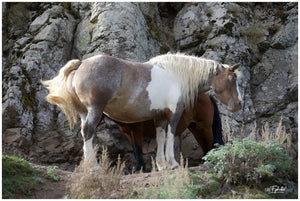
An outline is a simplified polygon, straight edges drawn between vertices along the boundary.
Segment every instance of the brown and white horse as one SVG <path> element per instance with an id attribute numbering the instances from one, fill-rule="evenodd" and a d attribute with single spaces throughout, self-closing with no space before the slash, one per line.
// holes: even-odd
<path id="1" fill-rule="evenodd" d="M 50 103 L 58 105 L 65 113 L 72 128 L 76 120 L 76 111 L 80 114 L 82 126 L 81 131 L 84 141 L 84 156 L 86 160 L 93 155 L 93 149 L 92 142 L 95 130 L 100 121 L 103 112 L 112 119 L 120 122 L 129 123 L 139 122 L 153 119 L 156 128 L 157 148 L 157 153 L 156 162 L 159 170 L 167 168 L 174 168 L 179 166 L 174 157 L 174 135 L 176 132 L 177 125 L 185 108 L 193 104 L 195 99 L 199 93 L 207 91 L 212 87 L 217 97 L 220 101 L 228 106 L 227 109 L 231 111 L 238 111 L 241 107 L 241 100 L 239 97 L 237 82 L 234 72 L 238 65 L 226 68 L 222 65 L 214 61 L 180 54 L 167 54 L 152 58 L 151 60 L 145 63 L 141 63 L 131 62 L 109 56 L 101 55 L 92 57 L 82 61 L 76 60 L 71 60 L 62 68 L 57 76 L 51 80 L 41 82 L 50 90 L 47 99 Z M 166 155 L 164 152 L 164 147 L 166 143 Z"/>

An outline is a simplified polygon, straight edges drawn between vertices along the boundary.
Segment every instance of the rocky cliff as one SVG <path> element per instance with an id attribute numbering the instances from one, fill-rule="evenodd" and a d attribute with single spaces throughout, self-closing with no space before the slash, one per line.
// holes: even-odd
<path id="1" fill-rule="evenodd" d="M 154 56 L 169 52 L 182 52 L 230 64 L 242 63 L 239 73 L 239 84 L 244 102 L 242 110 L 234 114 L 227 111 L 223 105 L 219 106 L 224 123 L 223 127 L 229 128 L 232 135 L 240 135 L 247 136 L 255 125 L 259 128 L 267 121 L 272 129 L 276 127 L 281 117 L 284 125 L 294 134 L 293 142 L 297 144 L 298 121 L 298 3 L 131 3 L 127 2 L 121 3 L 64 3 L 2 3 L 2 45 L 3 49 L 2 66 L 2 135 L 4 151 L 13 150 L 14 154 L 26 156 L 30 160 L 37 160 L 41 162 L 56 163 L 68 162 L 74 164 L 82 158 L 82 140 L 79 125 L 71 132 L 64 114 L 55 106 L 48 104 L 45 100 L 46 90 L 40 83 L 40 79 L 48 79 L 54 77 L 62 66 L 70 59 L 84 59 L 97 54 L 106 54 L 133 61 L 143 62 Z M 129 167 L 133 167 L 133 155 L 131 146 L 112 121 L 106 120 L 98 128 L 96 141 L 107 146 L 112 156 L 120 153 L 127 162 Z M 185 132 L 175 143 L 177 153 L 181 152 L 193 162 L 198 163 L 203 151 L 189 133 Z M 150 161 L 150 156 L 155 156 L 155 140 L 146 140 L 143 149 L 146 161 Z"/>

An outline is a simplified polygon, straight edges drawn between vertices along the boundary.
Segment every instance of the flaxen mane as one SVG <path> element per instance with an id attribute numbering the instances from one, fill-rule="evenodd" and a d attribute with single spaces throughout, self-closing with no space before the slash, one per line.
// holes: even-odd
<path id="1" fill-rule="evenodd" d="M 212 75 L 217 73 L 217 68 L 221 65 L 214 61 L 196 57 L 192 56 L 189 56 L 181 54 L 166 54 L 155 57 L 151 59 L 147 62 L 153 65 L 160 64 L 164 68 L 171 71 L 177 79 L 181 87 L 181 91 L 183 100 L 186 106 L 193 105 L 194 101 L 198 94 L 198 89 L 202 87 L 207 86 L 209 79 Z"/>

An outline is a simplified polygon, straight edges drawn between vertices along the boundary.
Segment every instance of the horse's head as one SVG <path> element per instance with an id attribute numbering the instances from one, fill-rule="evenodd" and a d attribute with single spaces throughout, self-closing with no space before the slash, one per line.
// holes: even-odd
<path id="1" fill-rule="evenodd" d="M 234 72 L 238 67 L 241 64 L 237 64 L 227 68 L 222 67 L 217 75 L 212 81 L 212 87 L 214 92 L 216 96 L 223 104 L 227 105 L 227 110 L 232 111 L 230 112 L 235 112 L 241 109 L 242 103 L 240 92 L 238 87 L 237 78 L 236 74 Z"/>

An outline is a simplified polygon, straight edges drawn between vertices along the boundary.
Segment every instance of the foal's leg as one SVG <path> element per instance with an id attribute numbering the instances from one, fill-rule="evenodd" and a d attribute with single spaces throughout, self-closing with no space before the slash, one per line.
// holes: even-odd
<path id="1" fill-rule="evenodd" d="M 137 145 L 138 144 L 133 144 L 133 148 L 135 157 L 136 159 L 136 163 L 135 172 L 139 172 L 142 168 L 143 171 L 145 171 L 145 164 L 143 159 L 142 150 L 141 146 Z"/>
<path id="2" fill-rule="evenodd" d="M 96 157 L 94 152 L 92 143 L 93 139 L 96 129 L 97 126 L 101 120 L 102 114 L 102 110 L 96 107 L 92 107 L 88 109 L 88 111 L 87 116 L 81 115 L 82 124 L 81 128 L 81 132 L 83 137 L 84 143 L 83 147 L 84 153 L 84 159 L 85 161 L 94 160 L 95 162 L 95 169 L 99 169 L 99 166 L 97 162 Z"/>
<path id="3" fill-rule="evenodd" d="M 137 172 L 141 170 L 145 171 L 145 164 L 143 158 L 142 146 L 143 142 L 143 135 L 144 127 L 142 123 L 138 124 L 134 124 L 137 126 L 133 127 L 133 130 L 131 130 L 131 134 L 133 141 L 133 148 L 136 160 L 136 163 L 135 172 Z"/>
<path id="4" fill-rule="evenodd" d="M 203 154 L 206 155 L 213 147 L 213 134 L 212 130 L 211 125 L 201 122 L 197 122 L 195 123 L 191 123 L 188 128 L 192 133 L 197 141 L 200 145 L 203 151 Z"/>

